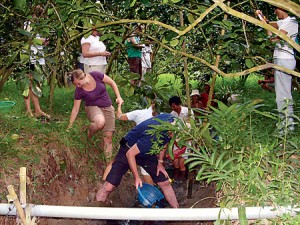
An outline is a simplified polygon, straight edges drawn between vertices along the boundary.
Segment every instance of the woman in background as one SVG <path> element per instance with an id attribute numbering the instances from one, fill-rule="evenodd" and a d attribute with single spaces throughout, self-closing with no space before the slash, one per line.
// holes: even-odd
<path id="1" fill-rule="evenodd" d="M 106 72 L 107 61 L 106 58 L 107 57 L 111 55 L 110 52 L 106 51 L 106 47 L 102 41 L 100 41 L 100 32 L 99 32 L 94 28 L 93 27 L 91 35 L 87 38 L 81 38 L 82 55 L 84 58 L 84 72 L 87 73 L 94 71 L 98 71 L 104 73 Z"/>

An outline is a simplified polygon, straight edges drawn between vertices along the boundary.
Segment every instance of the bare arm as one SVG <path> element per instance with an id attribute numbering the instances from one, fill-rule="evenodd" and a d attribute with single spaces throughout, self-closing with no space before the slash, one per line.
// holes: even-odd
<path id="1" fill-rule="evenodd" d="M 141 49 L 144 47 L 138 43 L 137 42 L 135 38 L 136 37 L 131 37 L 130 39 L 129 37 L 130 43 L 131 41 L 133 45 L 137 48 Z"/>
<path id="2" fill-rule="evenodd" d="M 269 39 L 273 42 L 277 42 L 281 40 L 281 38 L 277 36 L 274 37 Z M 281 29 L 282 30 L 278 30 L 281 32 L 286 35 L 287 35 L 288 31 L 287 33 L 286 31 Z"/>
<path id="3" fill-rule="evenodd" d="M 122 108 L 121 110 L 122 104 L 118 104 L 118 108 L 116 114 L 116 118 L 123 121 L 127 121 L 128 119 L 127 115 L 122 113 Z"/>
<path id="4" fill-rule="evenodd" d="M 165 153 L 167 149 L 168 144 L 164 146 L 163 150 L 160 151 L 158 155 L 158 161 L 157 170 L 157 175 L 156 173 L 157 177 L 161 171 L 165 176 L 165 177 L 169 178 L 169 176 L 163 164 L 163 160 L 165 155 Z"/>
<path id="5" fill-rule="evenodd" d="M 71 128 L 74 122 L 75 121 L 78 114 L 80 108 L 81 100 L 74 100 L 74 103 L 70 117 L 70 121 L 68 127 L 69 128 Z"/>
<path id="6" fill-rule="evenodd" d="M 269 22 L 269 20 L 264 16 L 260 10 L 256 10 L 255 14 L 256 14 L 263 23 L 268 24 L 272 26 L 277 29 L 278 29 L 278 26 L 276 22 Z M 272 34 L 272 32 L 268 30 L 267 29 L 267 33 L 270 37 Z"/>
<path id="7" fill-rule="evenodd" d="M 126 155 L 129 165 L 130 168 L 133 174 L 135 181 L 135 185 L 138 190 L 139 185 L 141 188 L 142 186 L 142 181 L 139 175 L 136 162 L 136 155 L 140 153 L 139 148 L 138 150 L 137 144 L 135 144 L 127 151 Z"/>
<path id="8" fill-rule="evenodd" d="M 111 78 L 104 74 L 103 82 L 111 86 L 116 96 L 117 97 L 116 102 L 118 105 L 122 104 L 124 102 L 120 95 L 120 93 L 116 84 L 114 80 L 111 79 Z"/>
<path id="9" fill-rule="evenodd" d="M 110 56 L 110 53 L 107 51 L 100 52 L 94 51 L 89 51 L 90 45 L 90 43 L 83 43 L 82 46 L 82 53 L 83 57 L 88 58 L 99 56 Z"/>

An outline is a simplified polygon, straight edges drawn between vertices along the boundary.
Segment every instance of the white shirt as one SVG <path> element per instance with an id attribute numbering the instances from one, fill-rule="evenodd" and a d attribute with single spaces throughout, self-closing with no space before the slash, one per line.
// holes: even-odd
<path id="1" fill-rule="evenodd" d="M 148 109 L 138 110 L 136 110 L 126 113 L 126 115 L 128 119 L 128 120 L 133 121 L 137 124 L 135 125 L 137 125 L 144 121 L 153 117 L 152 112 L 153 114 L 153 112 L 151 105 Z"/>
<path id="2" fill-rule="evenodd" d="M 177 112 L 173 111 L 172 110 L 171 115 L 176 116 L 174 117 L 178 117 L 185 121 L 187 120 L 189 116 L 188 112 L 188 108 L 183 106 L 181 106 L 181 111 L 179 115 L 178 114 Z"/>
<path id="3" fill-rule="evenodd" d="M 32 64 L 36 64 L 37 61 L 39 65 L 45 65 L 45 59 L 43 58 L 44 56 L 43 50 L 43 46 L 41 45 L 31 45 L 30 47 L 31 51 L 30 58 L 30 63 Z M 42 39 L 38 33 L 35 39 L 38 40 L 42 41 L 43 37 Z"/>
<path id="4" fill-rule="evenodd" d="M 78 58 L 78 61 L 81 63 L 85 63 L 85 59 L 82 54 L 81 52 Z"/>
<path id="5" fill-rule="evenodd" d="M 30 57 L 30 63 L 32 64 L 36 64 L 36 62 L 41 65 L 45 65 L 45 59 L 42 57 L 44 56 L 43 49 L 43 45 L 31 45 L 30 48 L 31 52 Z M 31 23 L 32 22 L 28 21 L 24 23 L 24 29 L 29 32 L 33 31 L 32 30 Z M 43 38 L 38 34 L 37 34 L 35 39 L 37 40 L 41 40 L 42 43 Z"/>
<path id="6" fill-rule="evenodd" d="M 81 45 L 85 43 L 89 43 L 90 44 L 89 51 L 101 52 L 106 51 L 106 47 L 103 42 L 99 40 L 100 38 L 101 37 L 97 36 L 90 35 L 89 37 L 85 39 L 84 36 L 81 40 Z M 85 57 L 84 59 L 84 63 L 88 65 L 107 65 L 106 57 L 104 56 L 94 56 L 96 57 L 91 57 L 89 58 Z"/>
<path id="7" fill-rule="evenodd" d="M 149 46 L 145 45 L 142 50 L 142 67 L 145 68 L 151 68 L 151 57 L 150 57 L 152 52 L 152 48 L 150 44 Z"/>
<path id="8" fill-rule="evenodd" d="M 294 18 L 296 17 L 289 17 L 288 15 L 288 17 L 282 20 L 277 21 L 278 29 L 279 30 L 284 30 L 288 33 L 286 34 L 295 41 L 296 36 L 298 32 L 298 24 L 296 19 Z M 282 41 L 277 42 L 275 48 L 273 56 L 273 58 L 290 59 L 294 59 L 294 54 L 293 49 L 289 44 L 284 41 L 280 40 Z"/>

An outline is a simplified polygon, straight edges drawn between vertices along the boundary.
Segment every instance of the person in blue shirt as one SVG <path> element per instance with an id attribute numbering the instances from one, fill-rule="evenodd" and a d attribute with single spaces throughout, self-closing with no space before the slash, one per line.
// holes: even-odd
<path id="1" fill-rule="evenodd" d="M 159 138 L 157 135 L 149 134 L 149 130 L 153 129 L 152 125 L 158 125 L 162 123 L 159 121 L 172 122 L 176 119 L 170 114 L 160 114 L 139 124 L 129 131 L 120 142 L 120 148 L 118 153 L 116 156 L 111 169 L 104 183 L 99 189 L 96 195 L 97 201 L 106 202 L 107 198 L 112 191 L 119 185 L 124 174 L 130 169 L 133 174 L 136 188 L 142 187 L 142 180 L 138 172 L 137 165 L 143 167 L 150 176 L 154 182 L 158 184 L 171 207 L 175 208 L 179 207 L 174 191 L 169 181 L 169 177 L 163 165 L 163 159 L 165 154 L 166 148 L 172 137 L 172 133 L 167 130 L 160 133 Z M 158 155 L 153 154 L 149 154 L 153 144 L 158 145 L 162 149 Z"/>

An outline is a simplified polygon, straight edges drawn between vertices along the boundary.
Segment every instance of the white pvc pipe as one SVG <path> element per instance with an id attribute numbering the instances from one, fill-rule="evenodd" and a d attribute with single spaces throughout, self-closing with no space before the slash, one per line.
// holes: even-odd
<path id="1" fill-rule="evenodd" d="M 118 208 L 96 207 L 63 206 L 39 205 L 30 205 L 27 207 L 31 207 L 31 216 L 44 217 L 90 219 L 115 220 L 143 220 L 182 221 L 214 221 L 218 219 L 227 220 L 234 220 L 238 219 L 238 209 L 236 208 L 229 209 L 219 208 L 180 208 L 176 209 L 170 208 Z M 300 208 L 295 209 L 290 207 L 246 207 L 246 213 L 247 219 L 258 219 L 273 218 L 281 216 L 284 214 L 288 214 L 294 216 L 296 215 L 296 211 L 300 211 Z M 0 204 L 0 215 L 16 215 L 16 211 L 14 205 L 10 204 Z"/>

